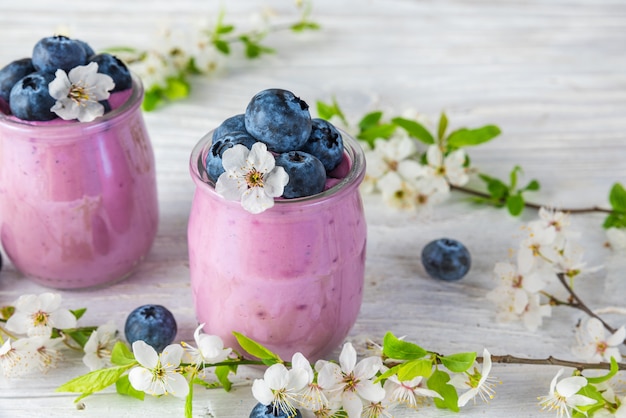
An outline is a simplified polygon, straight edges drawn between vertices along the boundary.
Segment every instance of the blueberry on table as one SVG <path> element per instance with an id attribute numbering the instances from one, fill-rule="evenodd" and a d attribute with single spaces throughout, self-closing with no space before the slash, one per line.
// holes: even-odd
<path id="1" fill-rule="evenodd" d="M 245 112 L 245 128 L 254 137 L 267 145 L 268 150 L 279 153 L 300 149 L 310 136 L 312 123 L 307 104 L 291 92 L 283 89 L 267 89 L 256 94 L 249 103 Z"/>
<path id="2" fill-rule="evenodd" d="M 125 334 L 127 342 L 132 345 L 135 341 L 142 340 L 146 343 L 154 348 L 159 353 L 174 340 L 177 332 L 177 325 L 173 315 L 165 306 L 149 304 L 138 307 L 128 315 L 125 325 Z"/>
<path id="3" fill-rule="evenodd" d="M 0 98 L 8 103 L 9 101 L 11 89 L 21 79 L 31 73 L 35 72 L 31 58 L 24 58 L 11 62 L 0 70 Z"/>
<path id="4" fill-rule="evenodd" d="M 447 238 L 443 238 L 432 241 L 425 246 L 422 251 L 422 263 L 427 272 L 431 277 L 447 281 L 455 281 L 461 279 L 469 271 L 471 264 L 471 259 L 470 254 L 466 247 L 461 243 L 455 240 Z"/>
<path id="5" fill-rule="evenodd" d="M 215 143 L 216 138 L 217 139 L 229 133 L 238 132 L 246 132 L 245 125 L 245 114 L 239 114 L 234 116 L 233 116 L 226 119 L 214 130 L 212 138 Z"/>
<path id="6" fill-rule="evenodd" d="M 326 170 L 320 160 L 308 153 L 301 151 L 290 151 L 277 156 L 275 162 L 277 166 L 282 166 L 289 176 L 289 180 L 284 189 L 283 197 L 288 198 L 295 198 L 313 195 L 323 191 L 326 183 Z"/>
<path id="7" fill-rule="evenodd" d="M 312 128 L 310 137 L 304 145 L 301 150 L 313 155 L 319 159 L 323 164 L 327 172 L 329 172 L 336 168 L 342 160 L 344 150 L 342 137 L 338 130 L 329 122 L 323 119 L 316 118 L 312 120 Z"/>
<path id="8" fill-rule="evenodd" d="M 37 71 L 54 73 L 57 69 L 61 69 L 67 72 L 77 66 L 86 64 L 88 56 L 85 48 L 82 43 L 61 35 L 47 37 L 42 39 L 35 44 L 32 55 L 32 62 L 34 67 Z"/>
<path id="9" fill-rule="evenodd" d="M 214 140 L 206 157 L 206 170 L 209 177 L 213 182 L 216 182 L 220 175 L 225 172 L 222 161 L 223 152 L 235 145 L 243 145 L 250 149 L 257 141 L 246 132 L 230 132 Z"/>
<path id="10" fill-rule="evenodd" d="M 257 403 L 250 413 L 249 418 L 302 418 L 300 411 L 296 409 L 294 413 L 285 412 L 280 408 L 274 406 L 273 404 L 265 405 L 261 403 Z"/>
<path id="11" fill-rule="evenodd" d="M 132 79 L 131 74 L 125 63 L 115 56 L 107 53 L 102 53 L 100 54 L 96 54 L 89 58 L 89 62 L 96 62 L 98 65 L 98 73 L 109 75 L 113 79 L 115 86 L 112 92 L 114 92 L 126 90 L 132 87 Z"/>
<path id="12" fill-rule="evenodd" d="M 52 120 L 58 116 L 50 110 L 54 106 L 56 101 L 49 93 L 48 85 L 55 77 L 53 73 L 34 72 L 20 79 L 13 87 L 10 92 L 9 103 L 10 109 L 13 115 L 20 119 L 31 121 L 43 121 Z"/>

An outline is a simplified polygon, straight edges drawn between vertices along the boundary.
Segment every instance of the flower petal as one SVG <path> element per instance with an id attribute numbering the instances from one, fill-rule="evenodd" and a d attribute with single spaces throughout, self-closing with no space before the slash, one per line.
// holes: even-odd
<path id="1" fill-rule="evenodd" d="M 346 342 L 343 347 L 339 357 L 339 361 L 341 368 L 342 372 L 347 374 L 353 371 L 356 364 L 357 356 L 356 351 L 351 343 Z"/>
<path id="2" fill-rule="evenodd" d="M 224 168 L 226 172 L 233 171 L 241 171 L 242 167 L 247 167 L 247 158 L 250 151 L 248 148 L 240 144 L 238 144 L 224 151 L 222 158 L 222 163 Z"/>
<path id="3" fill-rule="evenodd" d="M 178 367 L 180 363 L 182 356 L 184 352 L 184 348 L 179 344 L 170 344 L 164 348 L 160 356 L 161 364 L 165 367 Z"/>
<path id="4" fill-rule="evenodd" d="M 381 385 L 370 380 L 362 380 L 357 387 L 357 391 L 359 395 L 364 399 L 373 402 L 379 402 L 383 400 L 385 396 L 385 391 Z"/>
<path id="5" fill-rule="evenodd" d="M 55 73 L 55 79 L 51 81 L 48 85 L 49 93 L 54 99 L 59 100 L 67 96 L 71 88 L 71 84 L 65 71 L 59 68 Z"/>
<path id="6" fill-rule="evenodd" d="M 141 340 L 133 342 L 132 347 L 133 353 L 137 361 L 143 366 L 149 369 L 153 369 L 158 365 L 159 357 L 155 349 L 143 341 Z"/>
<path id="7" fill-rule="evenodd" d="M 147 369 L 143 367 L 135 367 L 130 370 L 128 377 L 130 382 L 134 389 L 141 391 L 146 391 L 150 386 L 152 378 L 152 373 Z"/>
<path id="8" fill-rule="evenodd" d="M 261 403 L 265 405 L 269 405 L 274 399 L 273 393 L 265 380 L 261 379 L 255 379 L 252 385 L 252 393 L 255 398 Z"/>
<path id="9" fill-rule="evenodd" d="M 176 373 L 171 373 L 167 375 L 169 387 L 168 388 L 168 393 L 170 393 L 174 396 L 181 398 L 185 398 L 189 392 L 189 384 L 183 375 Z"/>
<path id="10" fill-rule="evenodd" d="M 241 198 L 241 203 L 243 208 L 249 212 L 255 214 L 260 213 L 274 206 L 274 199 L 266 194 L 263 188 L 257 187 L 253 187 L 244 192 Z"/>
<path id="11" fill-rule="evenodd" d="M 347 413 L 349 418 L 360 418 L 363 408 L 363 403 L 361 399 L 355 393 L 347 391 L 342 394 L 342 404 L 344 409 Z"/>
<path id="12" fill-rule="evenodd" d="M 354 373 L 357 378 L 362 379 L 370 379 L 379 371 L 382 366 L 382 362 L 380 357 L 375 356 L 371 356 L 361 360 L 354 368 Z"/>
<path id="13" fill-rule="evenodd" d="M 61 309 L 54 311 L 49 314 L 49 320 L 51 324 L 54 328 L 65 329 L 72 328 L 76 327 L 77 321 L 76 317 L 67 309 Z"/>
<path id="14" fill-rule="evenodd" d="M 282 195 L 284 191 L 284 187 L 288 184 L 289 176 L 282 166 L 276 166 L 271 172 L 267 174 L 265 179 L 264 186 L 264 190 L 267 195 L 271 197 L 278 197 Z"/>

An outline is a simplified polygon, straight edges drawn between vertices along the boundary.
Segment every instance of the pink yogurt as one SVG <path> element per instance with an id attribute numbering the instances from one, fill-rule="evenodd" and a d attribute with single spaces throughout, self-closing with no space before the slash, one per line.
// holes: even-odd
<path id="1" fill-rule="evenodd" d="M 264 345 L 287 360 L 298 350 L 312 360 L 325 356 L 342 342 L 355 322 L 362 302 L 366 241 L 366 225 L 358 187 L 364 177 L 365 163 L 363 152 L 355 141 L 343 132 L 345 152 L 344 164 L 334 172 L 343 174 L 343 179 L 329 179 L 329 189 L 315 196 L 293 199 L 278 199 L 272 208 L 260 214 L 251 214 L 242 208 L 239 202 L 227 201 L 215 193 L 213 185 L 207 178 L 203 163 L 212 137 L 211 131 L 195 147 L 191 156 L 190 171 L 197 186 L 188 223 L 188 241 L 192 292 L 198 321 L 205 324 L 204 332 L 222 337 L 227 346 L 239 348 L 232 333 L 236 331 Z"/>
<path id="2" fill-rule="evenodd" d="M 91 122 L 83 122 L 55 120 L 50 122 L 26 122 L 0 113 L 0 237 L 3 249 L 17 269 L 30 279 L 45 286 L 62 289 L 93 287 L 120 280 L 130 275 L 150 249 L 157 231 L 158 209 L 154 155 L 140 108 L 143 97 L 143 88 L 139 79 L 133 76 L 133 89 L 115 94 L 110 101 L 114 110 Z"/>

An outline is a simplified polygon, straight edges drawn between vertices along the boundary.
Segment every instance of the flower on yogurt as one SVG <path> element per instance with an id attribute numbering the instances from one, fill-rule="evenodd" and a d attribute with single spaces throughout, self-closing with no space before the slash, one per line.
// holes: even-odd
<path id="1" fill-rule="evenodd" d="M 54 293 L 45 293 L 38 295 L 21 295 L 15 303 L 15 313 L 7 320 L 6 327 L 8 330 L 18 334 L 25 334 L 29 336 L 41 336 L 48 337 L 52 334 L 53 328 L 61 329 L 74 328 L 77 322 L 76 317 L 67 309 L 61 309 L 61 295 Z"/>
<path id="2" fill-rule="evenodd" d="M 194 347 L 184 342 L 182 344 L 185 349 L 185 353 L 184 356 L 187 362 L 194 364 L 198 367 L 208 364 L 218 363 L 224 361 L 230 354 L 232 352 L 232 348 L 224 348 L 223 340 L 218 336 L 201 333 L 204 323 L 198 326 L 194 333 L 194 339 L 197 347 Z"/>
<path id="3" fill-rule="evenodd" d="M 282 195 L 289 178 L 283 167 L 276 166 L 274 156 L 268 151 L 265 143 L 257 142 L 250 149 L 238 144 L 224 151 L 222 161 L 225 171 L 218 179 L 215 188 L 217 193 L 229 200 L 240 200 L 243 208 L 254 214 L 260 213 L 274 206 L 274 198 Z"/>
<path id="4" fill-rule="evenodd" d="M 294 416 L 296 412 L 296 405 L 298 401 L 300 392 L 307 384 L 308 376 L 306 372 L 303 368 L 297 367 L 289 369 L 282 363 L 276 363 L 267 368 L 262 379 L 255 379 L 252 386 L 252 391 L 253 395 L 258 401 L 264 405 L 272 405 L 275 412 L 283 412 L 290 416 Z"/>
<path id="5" fill-rule="evenodd" d="M 108 99 L 110 95 L 109 91 L 113 89 L 115 84 L 112 78 L 105 74 L 98 73 L 98 63 L 92 62 L 87 65 L 74 67 L 67 74 L 63 69 L 58 69 L 55 74 L 55 79 L 49 83 L 49 93 L 57 101 L 51 110 L 64 120 L 70 120 L 77 119 L 82 122 L 89 122 L 104 114 L 104 106 L 98 102 Z"/>
<path id="6" fill-rule="evenodd" d="M 171 394 L 177 397 L 185 398 L 189 392 L 189 386 L 187 381 L 183 375 L 179 373 L 179 367 L 184 350 L 182 346 L 178 344 L 172 344 L 165 347 L 161 354 L 157 354 L 156 350 L 141 340 L 137 340 L 132 345 L 133 353 L 140 365 L 131 369 L 128 376 L 131 384 L 135 389 L 156 396 L 167 394 Z"/>
<path id="7" fill-rule="evenodd" d="M 623 326 L 610 335 L 606 336 L 606 330 L 599 319 L 591 317 L 582 325 L 578 327 L 577 332 L 578 345 L 571 349 L 576 356 L 589 362 L 599 362 L 603 361 L 610 362 L 612 357 L 618 362 L 622 362 L 622 357 L 619 349 L 626 337 L 626 328 Z"/>
<path id="8" fill-rule="evenodd" d="M 494 384 L 495 378 L 489 376 L 492 366 L 491 356 L 487 349 L 483 350 L 483 364 L 482 371 L 478 371 L 475 366 L 473 373 L 466 372 L 463 374 L 456 375 L 450 380 L 450 384 L 459 389 L 469 389 L 458 397 L 458 406 L 463 407 L 471 400 L 478 396 L 486 403 L 495 396 Z"/>
<path id="9" fill-rule="evenodd" d="M 551 382 L 550 387 L 549 395 L 539 397 L 540 404 L 544 410 L 556 411 L 558 418 L 565 416 L 570 417 L 570 409 L 579 410 L 577 407 L 591 405 L 597 402 L 595 400 L 583 395 L 577 394 L 580 390 L 587 385 L 587 379 L 582 376 L 571 376 L 558 381 L 559 377 L 563 374 L 564 369 L 560 369 Z"/>
<path id="10" fill-rule="evenodd" d="M 112 321 L 111 321 L 99 326 L 96 330 L 92 332 L 84 347 L 85 354 L 83 358 L 84 363 L 91 371 L 111 366 L 111 362 L 110 360 L 113 347 L 117 340 L 117 330 Z"/>
<path id="11" fill-rule="evenodd" d="M 357 356 L 356 351 L 351 343 L 345 343 L 339 357 L 339 364 L 329 362 L 319 371 L 318 381 L 322 387 L 326 389 L 328 393 L 337 395 L 341 398 L 341 402 L 349 418 L 360 418 L 364 408 L 363 401 L 370 403 L 382 402 L 385 397 L 386 393 L 379 383 L 374 383 L 373 379 L 382 366 L 382 361 L 380 357 L 371 356 L 363 359 L 357 363 Z"/>

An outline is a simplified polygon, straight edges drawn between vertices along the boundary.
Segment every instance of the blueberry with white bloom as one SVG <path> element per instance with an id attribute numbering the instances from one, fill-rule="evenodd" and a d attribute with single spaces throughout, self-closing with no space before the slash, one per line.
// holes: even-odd
<path id="1" fill-rule="evenodd" d="M 289 91 L 281 89 L 267 89 L 256 94 L 249 103 L 245 112 L 245 124 L 247 132 L 260 141 L 265 143 L 270 151 L 280 153 L 300 149 L 305 143 L 311 134 L 312 124 L 308 104 Z"/>
<path id="2" fill-rule="evenodd" d="M 326 180 L 326 170 L 320 160 L 308 153 L 301 151 L 292 151 L 281 154 L 276 157 L 276 165 L 283 167 L 289 176 L 289 181 L 285 187 L 282 197 L 289 198 L 294 198 L 313 195 L 322 192 L 324 188 Z"/>
<path id="3" fill-rule="evenodd" d="M 238 131 L 232 131 L 218 137 L 214 137 L 213 142 L 206 157 L 206 170 L 209 177 L 212 181 L 216 182 L 220 175 L 225 172 L 222 159 L 225 150 L 232 148 L 235 145 L 242 145 L 250 150 L 257 141 L 246 132 Z"/>
<path id="4" fill-rule="evenodd" d="M 177 332 L 177 324 L 173 315 L 168 309 L 161 305 L 148 304 L 138 307 L 129 314 L 126 320 L 125 327 L 125 334 L 127 341 L 131 344 L 139 340 L 143 341 L 152 347 L 159 353 L 169 344 L 174 340 Z"/>
<path id="5" fill-rule="evenodd" d="M 214 130 L 212 137 L 213 143 L 219 138 L 227 134 L 237 132 L 246 132 L 245 125 L 245 114 L 240 114 L 233 116 L 226 119 Z"/>
<path id="6" fill-rule="evenodd" d="M 55 36 L 47 37 L 42 39 L 35 44 L 32 55 L 32 61 L 34 68 L 38 71 L 53 73 L 58 69 L 68 71 L 77 66 L 84 65 L 87 61 L 88 56 L 83 44 L 60 34 Z"/>
<path id="7" fill-rule="evenodd" d="M 34 72 L 19 80 L 13 87 L 10 93 L 9 102 L 11 113 L 19 119 L 31 121 L 48 121 L 56 118 L 57 116 L 51 109 L 55 104 L 55 99 L 50 95 L 48 85 L 54 78 L 54 74 L 38 72 Z"/>
<path id="8" fill-rule="evenodd" d="M 471 264 L 471 257 L 469 252 L 465 246 L 458 241 L 447 238 L 443 238 L 432 241 L 423 248 L 421 257 L 423 265 L 429 275 L 434 278 L 449 281 L 455 281 L 461 279 L 469 271 Z"/>
<path id="9" fill-rule="evenodd" d="M 306 152 L 318 158 L 323 164 L 327 172 L 331 171 L 339 165 L 343 158 L 343 140 L 341 135 L 334 125 L 323 119 L 316 118 L 312 120 L 312 126 L 311 135 L 301 150 Z"/>
<path id="10" fill-rule="evenodd" d="M 111 77 L 115 85 L 111 92 L 123 91 L 132 88 L 132 79 L 131 74 L 126 64 L 114 55 L 106 53 L 100 53 L 89 58 L 89 62 L 94 62 L 98 64 L 98 73 L 105 74 Z"/>
<path id="11" fill-rule="evenodd" d="M 18 81 L 29 74 L 35 72 L 31 58 L 24 58 L 13 61 L 1 69 L 0 70 L 0 99 L 3 99 L 8 104 L 11 90 Z"/>

